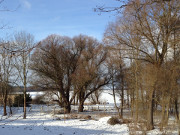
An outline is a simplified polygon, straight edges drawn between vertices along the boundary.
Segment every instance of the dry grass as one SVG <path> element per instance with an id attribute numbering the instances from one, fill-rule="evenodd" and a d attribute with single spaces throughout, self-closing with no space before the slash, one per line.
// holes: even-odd
<path id="1" fill-rule="evenodd" d="M 146 135 L 147 128 L 146 124 L 147 126 L 146 122 L 147 121 L 143 119 L 139 119 L 138 122 L 134 121 L 134 119 L 122 119 L 124 120 L 124 124 L 127 124 L 129 128 L 129 134 L 132 135 Z M 125 123 L 126 122 L 128 123 Z"/>
<path id="2" fill-rule="evenodd" d="M 94 113 L 89 112 L 85 112 L 81 113 L 74 112 L 70 114 L 66 114 L 64 118 L 63 114 L 60 118 L 57 118 L 57 120 L 66 119 L 80 119 L 81 121 L 88 120 L 98 120 L 99 118 L 111 116 L 113 115 L 115 119 L 114 119 L 111 121 L 109 121 L 109 124 L 113 125 L 116 124 L 127 124 L 129 128 L 130 134 L 131 135 L 145 135 L 148 133 L 147 128 L 147 123 L 146 117 L 147 117 L 145 112 L 140 112 L 139 115 L 139 120 L 136 122 L 133 120 L 135 118 L 132 118 L 131 113 L 129 113 L 125 112 L 123 118 L 125 119 L 118 119 L 118 115 L 114 116 L 116 115 L 114 113 L 102 112 L 92 112 Z M 176 120 L 172 117 L 170 117 L 167 125 L 165 125 L 160 133 L 164 135 L 168 135 L 176 133 L 177 135 L 178 131 L 178 125 Z M 155 129 L 160 129 L 161 115 L 161 111 L 155 111 L 154 114 L 154 121 Z M 56 114 L 62 114 L 64 113 L 63 110 L 59 110 L 58 112 L 56 109 Z M 96 108 L 98 107 L 93 107 L 93 111 L 97 111 Z M 91 106 L 90 109 L 92 108 Z M 129 119 L 130 118 L 131 118 L 133 119 Z"/>
<path id="3" fill-rule="evenodd" d="M 105 113 L 104 113 L 97 113 L 96 116 L 98 118 L 107 117 L 112 115 Z"/>
<path id="4" fill-rule="evenodd" d="M 72 119 L 77 119 L 90 120 L 94 120 L 90 115 L 78 114 L 66 114 L 65 116 L 57 117 L 56 120 L 67 119 L 65 120 Z"/>
<path id="5" fill-rule="evenodd" d="M 146 135 L 146 124 L 142 123 L 129 123 L 128 126 L 130 131 L 129 134 L 132 135 Z"/>
<path id="6" fill-rule="evenodd" d="M 124 124 L 128 124 L 132 122 L 132 120 L 130 119 L 123 119 L 122 122 Z"/>

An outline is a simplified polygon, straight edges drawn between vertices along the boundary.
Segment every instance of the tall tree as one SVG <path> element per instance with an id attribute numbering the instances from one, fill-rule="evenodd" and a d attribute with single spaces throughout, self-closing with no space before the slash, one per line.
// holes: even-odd
<path id="1" fill-rule="evenodd" d="M 106 72 L 105 73 L 106 70 L 104 64 L 106 60 L 107 56 L 107 52 L 103 46 L 96 40 L 93 38 L 86 36 L 80 36 L 82 35 L 79 36 L 74 38 L 75 43 L 78 44 L 80 43 L 84 45 L 86 47 L 85 48 L 82 52 L 81 56 L 78 62 L 78 66 L 79 65 L 75 73 L 74 74 L 74 79 L 73 83 L 77 92 L 79 100 L 79 106 L 78 111 L 81 112 L 83 111 L 84 105 L 85 100 L 92 94 L 98 91 L 99 89 L 108 84 L 109 80 L 109 78 Z"/>
<path id="2" fill-rule="evenodd" d="M 157 72 L 152 73 L 155 77 L 153 78 L 151 87 L 148 88 L 149 90 L 147 94 L 148 96 L 149 102 L 147 118 L 148 120 L 148 129 L 153 129 L 154 125 L 153 118 L 153 113 L 155 94 L 158 89 L 157 85 L 158 79 L 158 73 L 165 61 L 165 59 L 169 51 L 168 48 L 172 47 L 170 40 L 172 37 L 172 33 L 174 28 L 177 24 L 177 18 L 179 18 L 180 4 L 179 0 L 163 1 L 153 1 L 143 0 L 145 1 L 137 0 L 129 0 L 123 11 L 123 15 L 121 19 L 115 23 L 111 25 L 108 32 L 107 37 L 116 41 L 119 45 L 124 46 L 124 50 L 129 52 L 130 59 L 141 60 L 141 61 L 149 63 L 153 65 L 152 69 L 156 69 Z M 135 50 L 139 52 L 138 56 L 133 56 L 132 51 L 130 50 Z M 135 44 L 138 43 L 138 46 Z M 139 42 L 133 42 L 138 41 Z"/>
<path id="3" fill-rule="evenodd" d="M 120 118 L 123 118 L 124 103 L 125 99 L 125 92 L 126 86 L 125 75 L 126 67 L 124 63 L 124 58 L 123 60 L 121 52 L 122 53 L 116 44 L 114 46 L 111 42 L 110 46 L 108 46 L 109 53 L 108 53 L 109 55 L 106 61 L 108 69 L 108 73 L 110 74 L 111 78 L 110 84 L 109 85 L 113 92 L 114 103 L 117 110 Z M 121 102 L 120 106 L 117 105 L 116 100 L 118 94 L 118 97 Z"/>
<path id="4" fill-rule="evenodd" d="M 24 88 L 24 92 L 23 90 L 24 96 L 24 112 L 23 119 L 26 119 L 26 93 L 27 89 L 28 79 L 29 74 L 28 73 L 29 69 L 29 65 L 31 52 L 34 47 L 35 43 L 34 44 L 34 39 L 33 35 L 30 34 L 24 31 L 23 31 L 16 33 L 14 36 L 13 42 L 13 46 L 15 51 L 13 52 L 15 56 L 15 63 L 14 65 L 17 70 L 19 78 L 20 78 L 20 84 L 21 82 Z"/>
<path id="5" fill-rule="evenodd" d="M 78 60 L 81 55 L 81 53 L 84 48 L 81 44 L 77 44 L 71 39 L 67 37 L 63 37 L 56 35 L 51 35 L 39 43 L 39 46 L 34 53 L 32 58 L 31 69 L 41 78 L 45 78 L 49 81 L 45 81 L 48 83 L 43 85 L 54 91 L 57 91 L 60 96 L 62 97 L 64 109 L 65 113 L 70 113 L 71 109 L 71 102 L 73 101 L 74 97 L 74 96 L 70 97 L 70 93 L 73 89 L 72 85 L 73 75 L 75 72 L 78 66 Z"/>
<path id="6" fill-rule="evenodd" d="M 4 114 L 3 114 L 4 116 L 7 115 L 6 107 L 7 105 L 8 94 L 10 93 L 11 89 L 10 84 L 12 83 L 13 69 L 13 55 L 11 51 L 12 48 L 11 47 L 10 43 L 7 43 L 3 41 L 2 41 L 1 45 L 2 44 L 0 52 L 0 64 L 1 62 L 0 71 L 0 93 L 2 97 L 3 101 L 4 110 Z"/>

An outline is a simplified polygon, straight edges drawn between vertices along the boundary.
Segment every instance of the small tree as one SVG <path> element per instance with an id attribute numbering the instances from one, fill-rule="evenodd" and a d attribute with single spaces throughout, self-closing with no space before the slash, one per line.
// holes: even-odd
<path id="1" fill-rule="evenodd" d="M 101 104 L 100 96 L 101 97 L 102 96 L 102 92 L 104 92 L 100 89 L 96 91 L 90 95 L 88 99 L 89 99 L 92 104 Z"/>
<path id="2" fill-rule="evenodd" d="M 24 89 L 24 112 L 23 119 L 26 119 L 26 92 L 28 81 L 28 74 L 30 58 L 31 53 L 30 53 L 34 47 L 35 43 L 34 44 L 34 39 L 33 35 L 30 34 L 26 32 L 22 31 L 15 34 L 14 37 L 13 45 L 15 49 L 15 62 L 14 66 L 16 67 L 20 80 L 23 85 Z"/>
<path id="3" fill-rule="evenodd" d="M 13 55 L 11 51 L 12 51 L 12 47 L 10 43 L 8 42 L 2 41 L 0 48 L 0 61 L 1 65 L 0 66 L 0 93 L 2 97 L 3 101 L 4 109 L 4 116 L 7 115 L 6 109 L 7 103 L 8 95 L 12 89 L 10 85 L 12 83 L 13 69 L 13 59 L 14 59 Z"/>

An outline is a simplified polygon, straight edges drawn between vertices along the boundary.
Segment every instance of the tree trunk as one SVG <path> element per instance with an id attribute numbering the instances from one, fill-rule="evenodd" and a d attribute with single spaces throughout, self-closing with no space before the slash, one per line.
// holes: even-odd
<path id="1" fill-rule="evenodd" d="M 167 125 L 168 124 L 169 116 L 170 104 L 171 100 L 170 102 L 170 96 L 168 96 L 167 102 L 168 100 L 166 111 L 167 109 L 166 114 L 165 124 Z"/>
<path id="2" fill-rule="evenodd" d="M 83 112 L 84 108 L 84 101 L 81 101 L 78 108 L 78 112 Z"/>
<path id="3" fill-rule="evenodd" d="M 8 99 L 9 103 L 10 115 L 12 115 L 12 111 L 11 104 L 11 99 L 9 97 L 9 101 Z"/>
<path id="4" fill-rule="evenodd" d="M 154 101 L 154 95 L 155 97 L 154 93 L 155 95 L 154 91 L 154 89 L 150 95 L 149 106 L 148 110 L 149 108 L 147 115 L 148 115 L 147 118 L 147 129 L 150 130 L 154 129 L 153 115 L 153 111 Z"/>
<path id="5" fill-rule="evenodd" d="M 81 92 L 79 94 L 79 103 L 78 112 L 83 112 L 84 106 L 85 96 L 84 98 L 85 94 L 83 90 L 81 90 Z"/>
<path id="6" fill-rule="evenodd" d="M 100 104 L 99 99 L 99 95 L 98 94 L 100 93 L 97 93 L 96 97 L 95 95 L 96 99 L 96 104 Z"/>
<path id="7" fill-rule="evenodd" d="M 75 95 L 73 102 L 74 105 L 76 105 L 76 97 Z"/>
<path id="8" fill-rule="evenodd" d="M 135 62 L 135 73 L 134 71 L 135 79 L 135 91 L 136 95 L 135 106 L 135 117 L 136 123 L 138 121 L 139 111 L 139 92 L 138 79 L 138 63 L 136 59 Z M 138 51 L 137 49 L 137 53 L 138 55 Z"/>
<path id="9" fill-rule="evenodd" d="M 26 119 L 26 87 L 24 87 L 24 112 L 23 119 Z"/>
<path id="10" fill-rule="evenodd" d="M 64 113 L 67 114 L 71 112 L 71 106 L 68 102 L 68 104 L 65 104 L 64 107 Z"/>
<path id="11" fill-rule="evenodd" d="M 78 105 L 79 95 L 77 93 L 76 98 L 76 103 L 74 104 Z"/>
<path id="12" fill-rule="evenodd" d="M 134 90 L 132 90 L 130 96 L 130 103 L 131 107 L 130 105 L 131 111 L 131 115 L 133 118 L 134 114 L 134 103 L 135 99 L 134 94 Z"/>
<path id="13" fill-rule="evenodd" d="M 6 102 L 5 100 L 3 104 L 4 106 L 4 111 L 3 116 L 6 116 L 7 115 L 6 106 Z"/>
<path id="14" fill-rule="evenodd" d="M 63 100 L 62 95 L 59 91 L 60 96 L 59 99 L 59 105 L 62 106 L 63 104 Z"/>
<path id="15" fill-rule="evenodd" d="M 165 110 L 166 110 L 164 101 L 163 100 L 162 102 L 162 107 L 161 114 L 161 118 L 160 131 L 162 131 L 164 126 L 165 114 Z M 164 96 L 161 98 L 164 100 Z"/>
<path id="16" fill-rule="evenodd" d="M 6 105 L 7 107 L 7 96 L 6 94 L 3 100 L 4 111 L 3 115 L 6 116 L 7 114 Z"/>
<path id="17" fill-rule="evenodd" d="M 175 98 L 175 103 L 174 101 L 175 107 L 175 111 L 177 120 L 179 120 L 179 116 L 178 105 L 178 100 L 179 99 Z"/>
<path id="18" fill-rule="evenodd" d="M 129 110 L 130 106 L 130 100 L 129 102 L 130 98 L 129 90 L 127 90 L 127 105 Z"/>
<path id="19" fill-rule="evenodd" d="M 119 110 L 119 107 L 117 106 L 115 93 L 114 84 L 115 83 L 112 83 L 113 91 L 113 96 L 115 108 L 116 108 L 118 112 L 119 118 L 122 118 Z"/>
<path id="20" fill-rule="evenodd" d="M 146 110 L 145 103 L 146 105 L 144 98 L 144 94 L 142 86 L 141 88 L 141 93 L 142 105 L 143 110 Z"/>
<path id="21" fill-rule="evenodd" d="M 122 84 L 121 92 L 122 90 L 121 101 L 121 118 L 123 118 L 123 114 L 124 104 L 124 82 L 122 78 L 122 82 L 121 86 Z"/>

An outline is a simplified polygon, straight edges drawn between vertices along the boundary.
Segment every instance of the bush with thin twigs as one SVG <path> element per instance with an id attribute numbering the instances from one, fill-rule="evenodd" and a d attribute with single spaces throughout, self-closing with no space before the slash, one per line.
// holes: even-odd
<path id="1" fill-rule="evenodd" d="M 121 123 L 119 119 L 116 117 L 111 117 L 107 122 L 108 124 L 113 125 L 120 124 Z"/>

